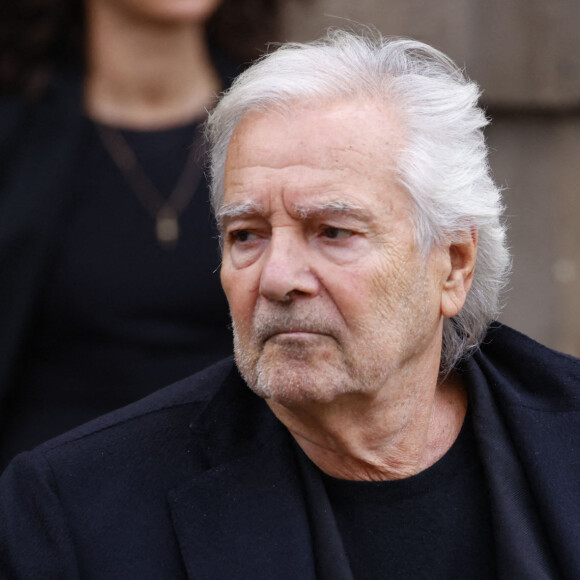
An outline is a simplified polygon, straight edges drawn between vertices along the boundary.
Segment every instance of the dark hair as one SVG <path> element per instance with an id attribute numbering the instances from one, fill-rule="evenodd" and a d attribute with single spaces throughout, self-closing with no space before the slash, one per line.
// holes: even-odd
<path id="1" fill-rule="evenodd" d="M 84 16 L 82 0 L 4 0 L 0 5 L 0 93 L 19 91 L 34 93 L 44 85 L 51 69 L 56 65 L 71 64 L 82 66 L 84 57 Z M 209 41 L 224 51 L 226 55 L 236 62 L 241 63 L 251 59 L 263 51 L 267 41 L 279 40 L 281 9 L 286 0 L 225 0 L 207 24 Z"/>

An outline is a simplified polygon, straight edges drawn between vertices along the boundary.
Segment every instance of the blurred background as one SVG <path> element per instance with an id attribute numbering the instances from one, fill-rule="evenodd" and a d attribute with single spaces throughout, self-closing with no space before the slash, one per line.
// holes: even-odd
<path id="1" fill-rule="evenodd" d="M 482 102 L 492 120 L 486 136 L 492 151 L 491 162 L 496 181 L 505 188 L 506 214 L 513 257 L 513 273 L 510 286 L 504 297 L 504 308 L 501 320 L 552 348 L 580 356 L 580 4 L 577 0 L 361 0 L 312 0 L 307 5 L 291 3 L 285 9 L 283 40 L 306 41 L 320 36 L 328 26 L 346 27 L 350 20 L 378 28 L 383 34 L 409 36 L 429 43 L 442 50 L 466 68 L 468 75 L 483 88 Z"/>

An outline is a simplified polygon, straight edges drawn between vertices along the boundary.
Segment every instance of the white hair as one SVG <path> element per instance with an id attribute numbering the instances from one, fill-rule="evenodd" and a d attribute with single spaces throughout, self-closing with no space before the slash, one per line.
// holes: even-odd
<path id="1" fill-rule="evenodd" d="M 206 131 L 211 150 L 212 205 L 217 215 L 222 205 L 225 161 L 230 139 L 238 123 L 250 111 L 289 111 L 299 103 L 322 103 L 344 99 L 370 98 L 389 105 L 399 113 L 406 136 L 405 145 L 398 158 L 397 177 L 413 201 L 415 208 L 413 217 L 417 244 L 426 255 L 434 245 L 457 242 L 478 231 L 478 257 L 471 289 L 460 313 L 444 322 L 441 369 L 444 374 L 461 358 L 478 346 L 489 324 L 499 314 L 499 296 L 509 274 L 510 259 L 506 244 L 500 191 L 491 179 L 483 128 L 489 123 L 478 103 L 480 90 L 447 56 L 430 46 L 410 39 L 385 37 L 373 32 L 361 34 L 332 29 L 324 39 L 310 43 L 287 43 L 264 57 L 239 76 L 209 117 Z"/>

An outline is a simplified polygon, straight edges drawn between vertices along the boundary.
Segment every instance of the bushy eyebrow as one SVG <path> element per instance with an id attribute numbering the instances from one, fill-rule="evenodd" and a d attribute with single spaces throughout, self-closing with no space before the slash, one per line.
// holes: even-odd
<path id="1" fill-rule="evenodd" d="M 242 203 L 236 202 L 224 204 L 217 213 L 216 217 L 219 229 L 223 230 L 225 223 L 230 220 L 242 217 L 248 217 L 263 214 L 263 209 L 262 205 L 254 201 L 247 201 Z"/>
<path id="2" fill-rule="evenodd" d="M 367 208 L 346 200 L 334 200 L 318 204 L 306 205 L 294 204 L 292 207 L 292 213 L 300 219 L 305 220 L 336 215 L 346 215 L 362 222 L 371 222 L 374 216 Z M 228 221 L 239 218 L 246 218 L 263 215 L 264 209 L 262 205 L 254 201 L 247 201 L 245 202 L 233 202 L 228 204 L 224 204 L 216 216 L 219 228 L 223 232 L 225 226 Z"/>
<path id="3" fill-rule="evenodd" d="M 296 204 L 292 208 L 296 215 L 301 219 L 311 219 L 317 217 L 332 215 L 347 215 L 361 221 L 370 221 L 373 215 L 364 207 L 349 201 L 343 200 L 334 200 L 319 204 L 303 206 Z"/>

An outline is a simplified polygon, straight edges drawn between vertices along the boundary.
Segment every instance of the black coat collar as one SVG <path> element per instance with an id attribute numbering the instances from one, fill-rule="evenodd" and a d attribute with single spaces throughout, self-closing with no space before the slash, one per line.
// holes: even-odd
<path id="1" fill-rule="evenodd" d="M 480 351 L 466 365 L 475 434 L 483 461 L 492 504 L 500 578 L 578 578 L 580 571 L 580 517 L 579 513 L 580 499 L 580 362 L 573 357 L 552 351 L 508 327 L 495 323 L 487 334 Z"/>
<path id="2" fill-rule="evenodd" d="M 190 578 L 213 580 L 239 578 L 290 580 L 316 578 L 307 512 L 291 437 L 264 402 L 252 393 L 233 368 L 219 391 L 192 425 L 195 457 L 207 468 L 186 485 L 170 491 L 169 499 L 173 522 L 188 574 Z"/>

